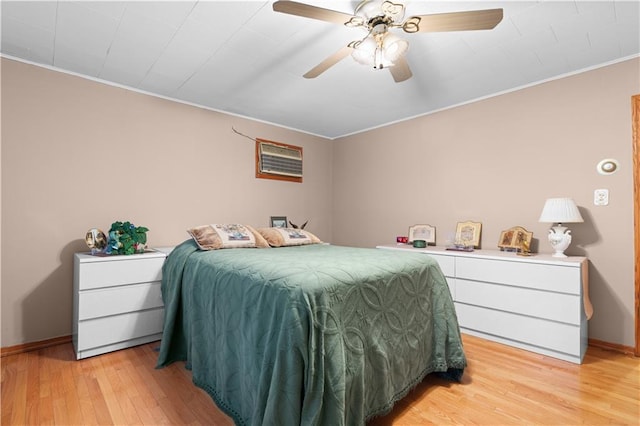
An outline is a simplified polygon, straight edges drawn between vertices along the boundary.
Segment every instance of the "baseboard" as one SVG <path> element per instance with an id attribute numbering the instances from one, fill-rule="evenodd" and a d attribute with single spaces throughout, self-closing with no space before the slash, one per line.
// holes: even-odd
<path id="1" fill-rule="evenodd" d="M 634 348 L 632 347 L 619 344 L 616 344 L 608 342 L 590 338 L 588 341 L 588 346 L 596 347 L 602 349 L 609 350 L 622 353 L 626 355 L 634 355 Z"/>
<path id="2" fill-rule="evenodd" d="M 50 339 L 7 347 L 0 348 L 0 357 L 8 356 L 45 348 L 53 346 L 72 342 L 72 336 L 63 336 L 56 338 Z M 595 339 L 588 339 L 588 345 L 599 348 L 619 352 L 628 355 L 634 355 L 634 348 L 629 346 L 621 345 Z"/>
<path id="3" fill-rule="evenodd" d="M 13 346 L 0 348 L 0 357 L 6 357 L 4 356 L 14 355 L 31 351 L 42 349 L 53 346 L 72 342 L 72 336 L 69 335 L 41 341 L 22 344 L 17 345 Z"/>

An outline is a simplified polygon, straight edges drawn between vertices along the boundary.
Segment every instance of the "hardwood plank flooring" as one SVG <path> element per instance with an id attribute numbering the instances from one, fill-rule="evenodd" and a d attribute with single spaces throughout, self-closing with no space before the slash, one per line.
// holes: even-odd
<path id="1" fill-rule="evenodd" d="M 374 419 L 369 426 L 448 424 L 512 425 L 518 424 L 565 425 L 594 424 L 639 425 L 640 359 L 590 346 L 583 364 L 578 365 L 487 341 L 473 336 L 462 335 L 469 364 L 461 383 L 453 383 L 429 376 L 394 407 L 393 411 L 386 416 Z M 1 425 L 158 425 L 163 424 L 232 426 L 232 420 L 221 412 L 206 393 L 192 384 L 190 372 L 179 362 L 163 369 L 155 369 L 159 341 L 149 344 L 77 361 L 70 343 L 1 358 Z"/>

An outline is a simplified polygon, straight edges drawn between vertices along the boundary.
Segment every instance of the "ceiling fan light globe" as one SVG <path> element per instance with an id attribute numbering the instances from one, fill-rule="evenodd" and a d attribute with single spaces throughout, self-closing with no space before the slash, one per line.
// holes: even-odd
<path id="1" fill-rule="evenodd" d="M 376 47 L 376 42 L 371 38 L 367 38 L 357 45 L 352 54 L 353 59 L 360 64 L 372 66 L 374 65 Z"/>
<path id="2" fill-rule="evenodd" d="M 409 45 L 407 41 L 396 36 L 392 34 L 388 34 L 384 40 L 384 46 L 383 50 L 385 59 L 390 62 L 394 62 L 405 54 L 408 49 Z"/>

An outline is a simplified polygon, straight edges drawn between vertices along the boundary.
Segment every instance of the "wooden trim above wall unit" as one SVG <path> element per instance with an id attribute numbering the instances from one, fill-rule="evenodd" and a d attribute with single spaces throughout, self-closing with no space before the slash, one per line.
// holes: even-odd
<path id="1" fill-rule="evenodd" d="M 257 138 L 255 146 L 255 162 L 256 178 L 279 180 L 293 182 L 302 183 L 302 172 L 303 148 L 298 146 L 277 142 Z M 264 144 L 284 148 L 288 151 L 292 151 L 298 155 L 299 155 L 300 167 L 300 171 L 299 175 L 288 175 L 283 173 L 273 172 L 265 172 L 261 164 L 261 146 Z"/>
<path id="2" fill-rule="evenodd" d="M 634 190 L 634 242 L 635 286 L 635 356 L 640 356 L 640 265 L 639 261 L 640 253 L 640 95 L 636 95 L 632 97 L 632 145 Z"/>

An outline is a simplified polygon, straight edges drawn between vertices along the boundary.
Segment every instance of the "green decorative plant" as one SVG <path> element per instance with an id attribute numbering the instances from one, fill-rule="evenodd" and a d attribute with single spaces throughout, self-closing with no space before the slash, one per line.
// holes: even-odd
<path id="1" fill-rule="evenodd" d="M 131 255 L 137 253 L 142 253 L 146 248 L 147 237 L 146 234 L 148 228 L 141 226 L 137 227 L 128 221 L 124 222 L 117 221 L 112 224 L 109 233 L 109 241 L 106 250 L 107 254 Z"/>

